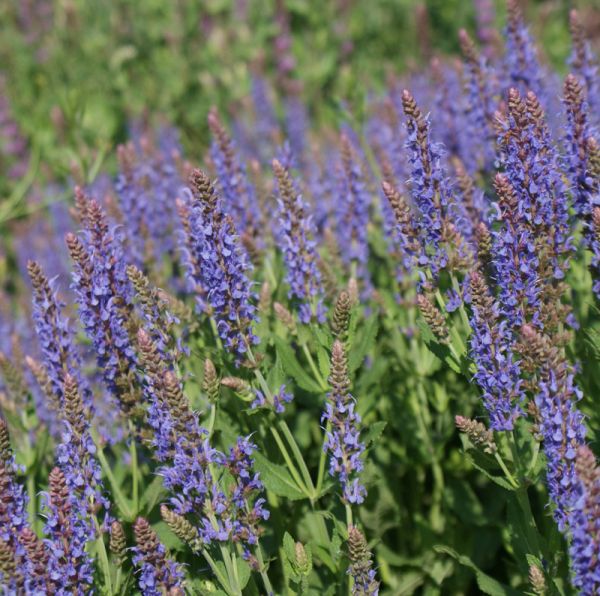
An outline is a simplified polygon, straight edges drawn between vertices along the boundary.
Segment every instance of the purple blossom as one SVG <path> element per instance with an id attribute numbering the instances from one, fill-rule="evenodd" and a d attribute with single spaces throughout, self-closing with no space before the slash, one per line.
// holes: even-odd
<path id="1" fill-rule="evenodd" d="M 266 501 L 261 495 L 264 488 L 258 473 L 253 471 L 254 463 L 251 455 L 257 447 L 246 438 L 239 437 L 235 446 L 230 448 L 225 465 L 235 483 L 229 499 L 230 503 L 228 514 L 231 519 L 231 539 L 235 542 L 240 542 L 244 548 L 244 557 L 248 559 L 252 556 L 250 548 L 257 545 L 261 532 L 260 521 L 269 519 L 270 513 L 264 506 Z"/>
<path id="2" fill-rule="evenodd" d="M 82 595 L 88 593 L 93 585 L 94 561 L 86 546 L 91 541 L 95 539 L 95 530 L 85 507 L 82 508 L 79 496 L 70 491 L 65 476 L 57 466 L 50 474 L 48 492 L 42 494 L 43 509 L 47 520 L 44 529 L 47 538 L 45 542 L 49 551 L 48 573 L 50 581 L 54 584 L 57 594 L 71 594 Z"/>
<path id="3" fill-rule="evenodd" d="M 324 322 L 325 312 L 323 305 L 323 290 L 321 284 L 321 274 L 317 266 L 318 256 L 316 250 L 315 234 L 311 217 L 307 211 L 307 205 L 293 183 L 289 173 L 278 160 L 273 160 L 273 168 L 276 176 L 278 209 L 277 215 L 279 244 L 282 249 L 287 269 L 286 280 L 290 288 L 288 297 L 300 301 L 299 318 L 304 323 L 310 323 L 314 318 L 319 322 Z"/>
<path id="4" fill-rule="evenodd" d="M 139 588 L 144 596 L 161 596 L 165 594 L 183 594 L 184 575 L 181 567 L 168 557 L 164 546 L 159 540 L 155 532 L 144 518 L 139 517 L 134 524 L 134 533 L 137 546 L 133 548 L 133 562 L 137 569 L 137 579 Z"/>
<path id="5" fill-rule="evenodd" d="M 560 171 L 558 154 L 552 142 L 543 110 L 535 94 L 530 91 L 524 100 L 516 89 L 510 89 L 508 97 L 508 111 L 506 120 L 498 122 L 503 129 L 500 136 L 501 159 L 505 174 L 517 196 L 516 213 L 518 220 L 514 222 L 524 234 L 529 234 L 538 241 L 537 252 L 541 254 L 540 261 L 542 268 L 546 259 L 549 263 L 551 276 L 557 279 L 564 278 L 568 254 L 572 251 L 567 191 Z M 539 283 L 551 283 L 551 279 L 543 281 Z"/>
<path id="6" fill-rule="evenodd" d="M 494 91 L 492 83 L 494 73 L 483 56 L 479 56 L 474 44 L 465 30 L 461 30 L 459 36 L 462 50 L 465 60 L 465 68 L 466 116 L 468 124 L 469 140 L 467 144 L 467 152 L 477 156 L 479 163 L 474 164 L 480 169 L 489 170 L 494 166 L 495 153 L 494 132 L 492 127 L 494 111 Z"/>
<path id="7" fill-rule="evenodd" d="M 76 295 L 81 323 L 94 348 L 97 362 L 106 386 L 125 412 L 130 410 L 132 395 L 131 381 L 135 375 L 136 359 L 127 324 L 132 307 L 133 290 L 128 277 L 120 238 L 116 230 L 110 231 L 103 211 L 96 201 L 88 201 L 81 195 L 79 205 L 84 211 L 83 222 L 86 227 L 83 242 L 73 234 L 68 234 L 66 240 L 74 265 L 72 277 L 72 287 Z"/>
<path id="8" fill-rule="evenodd" d="M 273 407 L 276 413 L 282 413 L 286 410 L 284 404 L 293 402 L 294 395 L 285 391 L 285 385 L 281 385 L 278 391 L 273 396 L 273 404 L 269 404 L 263 392 L 259 389 L 255 389 L 255 398 L 251 404 L 251 409 L 255 409 L 265 407 Z"/>
<path id="9" fill-rule="evenodd" d="M 568 62 L 574 74 L 578 76 L 585 86 L 587 100 L 590 105 L 590 113 L 595 120 L 596 124 L 600 123 L 599 110 L 599 103 L 598 72 L 597 59 L 592 52 L 589 41 L 585 37 L 585 33 L 578 13 L 575 9 L 570 12 L 570 25 L 572 40 L 572 50 Z"/>
<path id="10" fill-rule="evenodd" d="M 186 235 L 187 242 L 184 251 L 191 286 L 201 288 L 201 293 L 198 297 L 198 307 L 209 312 L 216 322 L 218 333 L 228 351 L 232 352 L 239 359 L 244 357 L 251 345 L 259 342 L 251 327 L 256 320 L 256 308 L 251 301 L 254 297 L 247 274 L 251 266 L 238 238 L 232 219 L 223 212 L 220 199 L 204 173 L 199 170 L 194 170 L 191 176 L 192 191 L 186 192 L 189 203 L 189 223 Z"/>
<path id="11" fill-rule="evenodd" d="M 68 320 L 62 316 L 63 304 L 58 300 L 56 291 L 52 288 L 53 282 L 49 282 L 38 263 L 30 261 L 27 265 L 33 288 L 33 319 L 46 370 L 59 404 L 63 406 L 64 396 L 63 391 L 66 375 L 70 375 L 77 379 L 82 391 L 83 399 L 87 407 L 91 408 L 92 395 L 86 382 L 81 375 L 81 358 L 76 348 Z"/>
<path id="12" fill-rule="evenodd" d="M 347 266 L 356 268 L 356 277 L 362 281 L 366 288 L 370 287 L 370 277 L 367 265 L 368 264 L 369 250 L 367 234 L 369 221 L 369 213 L 371 198 L 365 183 L 364 174 L 358 157 L 349 137 L 344 133 L 341 138 L 341 163 L 338 170 L 337 230 L 337 238 L 342 259 Z"/>
<path id="13" fill-rule="evenodd" d="M 531 90 L 540 98 L 544 99 L 543 103 L 548 109 L 546 91 L 543 78 L 545 73 L 538 59 L 536 47 L 523 18 L 519 5 L 519 0 L 509 0 L 507 4 L 508 20 L 505 34 L 506 40 L 505 63 L 506 74 L 508 79 L 507 86 L 517 88 L 523 95 Z"/>
<path id="14" fill-rule="evenodd" d="M 328 396 L 321 422 L 326 421 L 329 426 L 324 443 L 324 450 L 330 454 L 330 460 L 329 471 L 331 475 L 338 478 L 342 486 L 343 500 L 348 503 L 357 504 L 362 503 L 366 495 L 366 490 L 360 481 L 359 475 L 363 468 L 362 456 L 365 450 L 365 446 L 360 440 L 360 429 L 361 417 L 355 412 L 356 403 L 354 398 L 349 392 L 350 383 L 348 377 L 347 359 L 343 345 L 336 340 L 332 349 L 331 372 L 330 382 L 332 389 Z"/>
<path id="15" fill-rule="evenodd" d="M 211 156 L 217 171 L 217 177 L 226 210 L 233 218 L 236 227 L 242 234 L 246 234 L 253 239 L 260 239 L 260 226 L 261 216 L 255 190 L 248 179 L 246 171 L 240 162 L 234 143 L 223 126 L 215 110 L 211 110 L 208 117 L 208 123 L 214 139 L 211 148 Z"/>
<path id="16" fill-rule="evenodd" d="M 514 189 L 504 174 L 496 174 L 495 185 L 499 200 L 497 208 L 497 219 L 499 226 L 493 233 L 493 264 L 499 289 L 499 299 L 502 313 L 510 328 L 518 329 L 526 322 L 532 322 L 537 325 L 541 325 L 540 314 L 540 280 L 538 274 L 539 261 L 534 234 L 526 222 L 523 210 L 528 207 L 527 203 L 520 202 Z"/>
<path id="17" fill-rule="evenodd" d="M 489 415 L 491 428 L 498 431 L 513 429 L 515 419 L 522 414 L 522 404 L 525 395 L 520 376 L 520 366 L 513 351 L 512 336 L 506 321 L 500 318 L 500 306 L 492 297 L 481 274 L 475 270 L 470 277 L 470 293 L 473 314 L 470 321 L 473 332 L 470 341 L 470 353 L 476 368 L 474 379 L 482 392 L 483 403 Z"/>
<path id="18" fill-rule="evenodd" d="M 18 536 L 29 527 L 27 515 L 27 507 L 28 499 L 23 487 L 17 480 L 16 475 L 19 469 L 11 452 L 1 454 L 0 461 L 0 539 L 13 554 L 19 572 L 24 573 L 27 562 L 25 550 Z M 16 593 L 18 586 L 16 578 L 0 578 L 2 582 Z M 0 419 L 4 432 L 6 432 L 6 424 L 4 420 Z"/>
<path id="19" fill-rule="evenodd" d="M 406 147 L 409 153 L 410 175 L 410 189 L 413 202 L 418 212 L 417 225 L 422 246 L 418 261 L 420 266 L 429 268 L 435 278 L 448 264 L 448 255 L 443 243 L 443 231 L 447 218 L 452 214 L 458 228 L 462 228 L 462 218 L 456 211 L 449 184 L 442 163 L 442 148 L 430 140 L 430 126 L 428 120 L 422 114 L 410 92 L 405 90 L 402 96 L 404 111 L 407 118 L 406 125 L 408 132 Z"/>
<path id="20" fill-rule="evenodd" d="M 600 558 L 600 472 L 594 454 L 588 446 L 580 446 L 577 454 L 575 464 L 577 479 L 576 489 L 573 496 L 573 508 L 570 520 L 570 540 L 569 551 L 573 573 L 573 585 L 585 596 L 591 596 L 600 592 L 600 572 L 598 568 L 598 562 Z"/>

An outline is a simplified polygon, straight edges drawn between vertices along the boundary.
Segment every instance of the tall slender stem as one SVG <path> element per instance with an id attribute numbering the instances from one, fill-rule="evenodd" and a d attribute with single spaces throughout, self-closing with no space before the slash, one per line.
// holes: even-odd
<path id="1" fill-rule="evenodd" d="M 131 421 L 129 421 L 130 439 L 130 449 L 131 465 L 132 481 L 133 503 L 134 514 L 137 514 L 139 510 L 139 472 L 138 465 L 137 448 L 134 427 Z"/>

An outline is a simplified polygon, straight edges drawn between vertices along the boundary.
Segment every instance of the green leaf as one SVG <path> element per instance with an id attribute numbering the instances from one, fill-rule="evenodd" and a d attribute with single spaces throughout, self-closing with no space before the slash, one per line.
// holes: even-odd
<path id="1" fill-rule="evenodd" d="M 364 444 L 367 448 L 381 436 L 388 422 L 382 421 L 378 421 L 374 423 L 369 425 L 367 431 L 363 435 L 362 439 Z"/>
<path id="2" fill-rule="evenodd" d="M 422 336 L 422 338 L 430 351 L 442 361 L 446 363 L 454 372 L 461 374 L 462 370 L 461 364 L 455 359 L 447 345 L 441 344 L 433 334 L 427 323 L 422 318 L 418 318 L 416 322 Z"/>
<path id="3" fill-rule="evenodd" d="M 437 545 L 433 547 L 435 551 L 441 554 L 445 554 L 453 558 L 461 565 L 470 569 L 475 573 L 477 584 L 482 593 L 492 596 L 518 596 L 519 592 L 499 582 L 479 569 L 471 559 L 465 555 L 461 555 L 451 548 L 443 545 Z"/>
<path id="4" fill-rule="evenodd" d="M 361 334 L 358 342 L 353 342 L 350 351 L 348 359 L 348 364 L 350 373 L 356 370 L 362 364 L 365 357 L 375 343 L 375 341 L 378 331 L 378 318 L 376 314 L 373 314 L 367 321 L 362 334 Z"/>
<path id="5" fill-rule="evenodd" d="M 142 491 L 141 510 L 147 515 L 161 499 L 162 501 L 162 495 L 166 495 L 167 492 L 163 485 L 163 480 L 162 476 L 156 476 L 148 486 Z"/>
<path id="6" fill-rule="evenodd" d="M 280 359 L 284 369 L 289 376 L 292 377 L 301 388 L 312 393 L 322 393 L 322 389 L 318 383 L 304 370 L 298 361 L 294 352 L 291 348 L 282 338 L 275 336 L 274 338 L 277 354 Z"/>
<path id="7" fill-rule="evenodd" d="M 249 566 L 247 562 L 243 559 L 241 557 L 237 557 L 236 560 L 238 575 L 239 585 L 241 589 L 244 589 L 248 583 L 251 575 L 251 571 Z"/>
<path id="8" fill-rule="evenodd" d="M 261 480 L 267 489 L 271 491 L 276 495 L 288 498 L 292 500 L 299 500 L 306 497 L 305 493 L 299 488 L 287 469 L 281 465 L 272 463 L 260 453 L 254 453 L 256 471 L 260 473 Z"/>
<path id="9" fill-rule="evenodd" d="M 491 473 L 486 467 L 486 461 L 484 456 L 475 449 L 467 454 L 467 456 L 473 466 L 482 473 L 490 480 L 496 484 L 509 491 L 513 491 L 516 489 L 503 477 L 497 476 Z"/>

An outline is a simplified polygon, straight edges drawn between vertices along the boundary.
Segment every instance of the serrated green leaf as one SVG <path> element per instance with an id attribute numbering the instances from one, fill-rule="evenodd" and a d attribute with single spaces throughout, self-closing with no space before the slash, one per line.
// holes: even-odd
<path id="1" fill-rule="evenodd" d="M 437 545 L 433 547 L 435 551 L 441 554 L 445 554 L 453 558 L 461 565 L 470 569 L 475 573 L 477 584 L 482 593 L 492 596 L 516 596 L 521 593 L 499 582 L 479 569 L 471 559 L 465 555 L 461 555 L 451 548 L 443 545 Z"/>
<path id="2" fill-rule="evenodd" d="M 441 344 L 433 334 L 425 321 L 421 318 L 419 318 L 416 323 L 422 335 L 422 338 L 429 350 L 443 362 L 447 364 L 453 371 L 459 374 L 463 373 L 463 368 L 459 362 L 457 362 L 447 345 Z"/>
<path id="3" fill-rule="evenodd" d="M 358 341 L 355 340 L 351 345 L 348 357 L 348 365 L 350 373 L 351 373 L 361 366 L 365 357 L 371 349 L 375 343 L 379 327 L 378 317 L 375 313 L 367 321 L 362 333 L 359 337 Z"/>
<path id="4" fill-rule="evenodd" d="M 160 476 L 155 476 L 151 483 L 142 491 L 141 510 L 146 516 L 154 507 L 158 502 L 163 500 L 163 495 L 167 495 L 167 492 L 163 485 L 163 478 Z"/>
<path id="5" fill-rule="evenodd" d="M 240 557 L 237 557 L 236 560 L 238 576 L 238 580 L 240 588 L 244 589 L 248 583 L 251 575 L 251 570 L 248 564 L 245 560 Z"/>
<path id="6" fill-rule="evenodd" d="M 370 424 L 367 428 L 366 432 L 363 434 L 362 439 L 364 444 L 367 448 L 381 436 L 384 430 L 388 423 L 384 421 L 377 421 L 377 422 Z"/>
<path id="7" fill-rule="evenodd" d="M 278 356 L 280 359 L 283 367 L 287 374 L 294 379 L 297 384 L 303 389 L 312 393 L 322 393 L 322 389 L 318 383 L 305 371 L 298 361 L 292 349 L 282 338 L 275 336 L 274 339 Z"/>
<path id="8" fill-rule="evenodd" d="M 260 475 L 261 480 L 267 489 L 271 491 L 275 494 L 293 500 L 299 500 L 305 498 L 306 496 L 293 479 L 288 470 L 284 466 L 270 462 L 266 457 L 259 453 L 254 453 L 255 463 L 255 469 Z"/>

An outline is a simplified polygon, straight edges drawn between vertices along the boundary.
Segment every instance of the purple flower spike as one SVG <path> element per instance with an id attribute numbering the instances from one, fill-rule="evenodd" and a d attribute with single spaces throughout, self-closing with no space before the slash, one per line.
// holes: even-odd
<path id="1" fill-rule="evenodd" d="M 300 302 L 299 313 L 300 320 L 304 323 L 309 323 L 313 320 L 324 323 L 325 311 L 323 304 L 323 291 L 321 283 L 321 273 L 317 266 L 318 256 L 316 251 L 315 234 L 311 217 L 307 211 L 307 206 L 302 197 L 297 191 L 288 172 L 278 160 L 273 160 L 273 168 L 277 182 L 278 218 L 278 238 L 287 268 L 286 279 L 290 287 L 288 296 Z"/>
<path id="2" fill-rule="evenodd" d="M 186 212 L 189 218 L 184 224 L 187 238 L 184 248 L 190 286 L 202 288 L 198 295 L 198 306 L 212 315 L 216 322 L 217 330 L 227 349 L 240 360 L 245 356 L 251 346 L 259 341 L 252 331 L 252 326 L 256 319 L 256 308 L 251 301 L 254 297 L 247 274 L 251 266 L 238 238 L 232 219 L 223 212 L 220 200 L 206 174 L 196 168 L 189 177 L 192 190 L 188 192 L 190 204 Z"/>
<path id="3" fill-rule="evenodd" d="M 361 483 L 358 476 L 363 469 L 363 462 L 361 457 L 365 450 L 365 446 L 360 440 L 360 417 L 355 411 L 356 402 L 349 392 L 350 384 L 348 373 L 347 359 L 343 344 L 337 339 L 332 346 L 331 371 L 330 383 L 333 390 L 328 395 L 325 411 L 322 416 L 322 421 L 326 421 L 331 425 L 331 429 L 327 432 L 325 441 L 324 448 L 330 455 L 330 465 L 329 470 L 331 475 L 338 478 L 342 486 L 343 500 L 347 503 L 357 504 L 362 503 L 366 495 L 366 489 Z"/>

